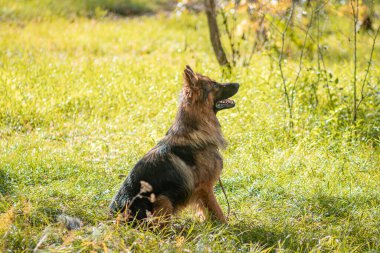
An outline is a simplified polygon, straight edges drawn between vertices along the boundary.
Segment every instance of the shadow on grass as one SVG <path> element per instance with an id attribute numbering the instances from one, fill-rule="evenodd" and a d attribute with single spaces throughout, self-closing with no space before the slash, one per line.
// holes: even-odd
<path id="1" fill-rule="evenodd" d="M 248 223 L 241 223 L 230 226 L 239 236 L 240 243 L 245 244 L 258 244 L 263 248 L 267 248 L 274 247 L 280 243 L 286 241 L 287 237 L 287 231 L 285 230 L 275 229 L 264 226 L 257 225 L 253 225 Z"/>
<path id="2" fill-rule="evenodd" d="M 0 169 L 0 194 L 4 196 L 9 195 L 13 192 L 12 180 L 13 182 L 14 180 L 14 179 L 8 172 L 3 169 Z"/>
<path id="3" fill-rule="evenodd" d="M 269 223 L 262 221 L 258 223 L 248 217 L 236 224 L 230 225 L 230 227 L 238 237 L 241 244 L 257 244 L 264 248 L 271 248 L 274 250 L 279 246 L 293 251 L 309 251 L 315 249 L 315 247 L 321 247 L 327 250 L 338 249 L 335 247 L 350 247 L 353 245 L 361 250 L 369 250 L 376 246 L 366 242 L 371 242 L 371 238 L 376 238 L 378 234 L 377 228 L 368 226 L 364 229 L 363 224 L 372 224 L 377 219 L 368 217 L 363 221 L 362 211 L 368 208 L 375 209 L 380 205 L 380 197 L 374 194 L 372 195 L 365 194 L 357 196 L 330 196 L 321 194 L 303 200 L 299 200 L 291 207 L 286 207 L 282 210 L 278 210 L 278 218 L 274 219 Z M 330 238 L 343 238 L 349 238 L 349 241 L 335 242 L 328 243 L 323 239 Z M 346 230 L 342 230 L 342 226 L 346 226 Z M 287 200 L 288 205 L 291 202 Z"/>
<path id="4" fill-rule="evenodd" d="M 363 194 L 359 196 L 345 197 L 334 196 L 320 195 L 308 201 L 310 205 L 311 204 L 313 212 L 321 214 L 326 217 L 346 218 L 354 211 L 362 208 L 365 206 L 375 207 L 380 205 L 380 200 L 379 196 L 376 196 Z"/>

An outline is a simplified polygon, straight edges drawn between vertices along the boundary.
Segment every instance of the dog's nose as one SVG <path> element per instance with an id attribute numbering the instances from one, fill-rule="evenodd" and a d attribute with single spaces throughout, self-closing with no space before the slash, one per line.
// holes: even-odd
<path id="1" fill-rule="evenodd" d="M 225 99 L 231 97 L 236 94 L 239 88 L 239 84 L 237 83 L 224 83 L 226 84 L 221 84 L 220 86 L 222 90 L 222 94 L 220 98 L 221 99 Z"/>
<path id="2" fill-rule="evenodd" d="M 236 90 L 237 91 L 238 90 L 240 86 L 239 83 L 231 83 L 228 85 L 232 85 Z"/>
<path id="3" fill-rule="evenodd" d="M 233 91 L 234 94 L 236 94 L 239 88 L 239 84 L 237 83 L 226 83 L 225 86 L 226 87 L 232 91 Z"/>

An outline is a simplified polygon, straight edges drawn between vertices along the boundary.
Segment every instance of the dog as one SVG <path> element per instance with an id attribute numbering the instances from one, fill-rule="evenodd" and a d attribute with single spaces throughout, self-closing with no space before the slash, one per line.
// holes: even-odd
<path id="1" fill-rule="evenodd" d="M 170 217 L 192 203 L 197 205 L 203 215 L 210 214 L 212 219 L 225 223 L 226 219 L 216 199 L 213 189 L 222 172 L 223 160 L 219 150 L 226 148 L 227 143 L 222 134 L 220 124 L 216 116 L 218 111 L 235 107 L 235 101 L 228 99 L 236 94 L 239 88 L 239 83 L 229 83 L 221 84 L 205 76 L 195 72 L 187 65 L 183 73 L 184 82 L 181 93 L 179 108 L 174 123 L 167 132 L 165 137 L 154 147 L 134 166 L 110 204 L 110 214 L 127 213 L 128 220 L 141 220 L 151 217 Z"/>

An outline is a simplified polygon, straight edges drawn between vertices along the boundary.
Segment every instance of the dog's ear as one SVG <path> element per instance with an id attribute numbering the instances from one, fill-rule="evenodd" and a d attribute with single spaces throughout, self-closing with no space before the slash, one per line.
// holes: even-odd
<path id="1" fill-rule="evenodd" d="M 184 85 L 193 88 L 197 86 L 197 82 L 198 80 L 197 76 L 194 72 L 190 67 L 191 66 L 186 65 L 186 67 L 183 74 L 184 81 Z"/>

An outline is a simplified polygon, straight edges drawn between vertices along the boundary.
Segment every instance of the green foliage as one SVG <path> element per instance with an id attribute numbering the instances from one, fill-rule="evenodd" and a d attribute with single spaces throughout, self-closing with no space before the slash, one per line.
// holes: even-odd
<path id="1" fill-rule="evenodd" d="M 352 65 L 335 50 L 343 50 L 346 37 L 340 34 L 325 38 L 329 48 L 336 48 L 325 57 L 327 70 L 318 71 L 314 59 L 307 59 L 295 95 L 295 128 L 291 131 L 284 130 L 283 99 L 276 63 L 269 53 L 254 55 L 250 68 L 237 66 L 229 78 L 223 77 L 217 65 L 208 39 L 205 19 L 202 15 L 160 16 L 121 20 L 77 18 L 71 21 L 54 16 L 47 21 L 29 20 L 29 2 L 14 2 L 25 8 L 15 21 L 8 19 L 0 24 L 0 223 L 0 251 L 17 252 L 31 251 L 39 244 L 40 250 L 66 252 L 87 251 L 200 252 L 269 252 L 309 252 L 375 252 L 380 250 L 380 211 L 380 160 L 379 139 L 380 127 L 379 68 L 374 66 L 370 79 L 370 91 L 360 111 L 362 120 L 354 126 L 349 123 Z M 164 135 L 175 116 L 183 69 L 187 63 L 197 71 L 221 81 L 238 81 L 242 86 L 235 98 L 237 106 L 218 115 L 229 146 L 224 152 L 225 166 L 222 179 L 231 203 L 232 214 L 228 225 L 197 221 L 191 212 L 185 211 L 166 228 L 153 230 L 116 224 L 108 216 L 108 204 L 132 166 Z M 67 231 L 57 223 L 57 216 L 63 213 L 83 219 L 84 227 L 76 231 Z M 289 57 L 284 69 L 289 76 L 297 69 L 296 57 Z M 227 204 L 218 185 L 215 190 L 224 211 Z M 359 51 L 368 48 L 368 36 L 358 42 Z M 338 28 L 341 24 L 339 19 L 333 19 Z M 313 92 L 319 94 L 317 104 Z"/>

